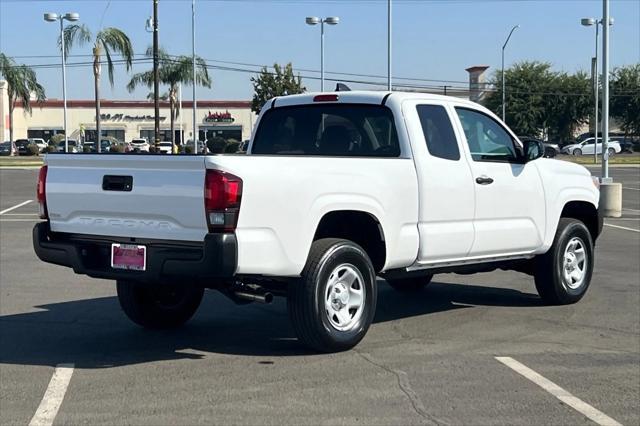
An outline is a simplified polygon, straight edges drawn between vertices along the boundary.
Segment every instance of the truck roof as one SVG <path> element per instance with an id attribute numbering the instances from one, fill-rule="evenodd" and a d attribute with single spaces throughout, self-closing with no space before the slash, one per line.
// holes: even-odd
<path id="1" fill-rule="evenodd" d="M 337 95 L 338 99 L 337 103 L 381 104 L 384 98 L 387 97 L 395 102 L 401 101 L 405 99 L 439 100 L 454 101 L 458 103 L 478 105 L 470 101 L 455 97 L 426 93 L 404 92 L 392 91 L 394 92 L 384 91 L 341 91 L 339 92 L 313 92 L 301 94 L 278 97 L 270 100 L 265 104 L 265 107 L 280 106 L 288 106 L 308 104 L 314 103 L 314 98 L 319 95 Z"/>

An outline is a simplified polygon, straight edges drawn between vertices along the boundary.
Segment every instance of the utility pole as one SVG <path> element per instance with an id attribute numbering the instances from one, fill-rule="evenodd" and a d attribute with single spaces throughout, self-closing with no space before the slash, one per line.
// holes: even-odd
<path id="1" fill-rule="evenodd" d="M 387 66 L 388 70 L 387 83 L 387 90 L 392 92 L 392 0 L 388 0 L 387 4 L 388 20 L 387 25 L 388 23 L 388 62 Z"/>
<path id="2" fill-rule="evenodd" d="M 158 0 L 153 0 L 153 62 L 154 84 L 154 144 L 156 152 L 157 153 L 159 147 L 160 137 L 159 139 L 160 127 L 159 94 L 159 76 L 158 29 Z"/>
<path id="3" fill-rule="evenodd" d="M 603 0 L 603 16 L 602 20 L 603 30 L 603 47 L 602 70 L 603 75 L 602 118 L 602 182 L 612 182 L 609 178 L 608 161 L 609 119 L 609 35 L 610 31 L 609 0 Z"/>
<path id="4" fill-rule="evenodd" d="M 192 109 L 193 107 L 192 116 L 192 132 L 194 144 L 194 154 L 199 154 L 199 133 L 197 128 L 196 119 L 197 110 L 196 89 L 197 84 L 196 79 L 196 72 L 195 37 L 195 0 L 192 0 L 192 53 L 193 81 L 192 92 L 193 100 Z"/>

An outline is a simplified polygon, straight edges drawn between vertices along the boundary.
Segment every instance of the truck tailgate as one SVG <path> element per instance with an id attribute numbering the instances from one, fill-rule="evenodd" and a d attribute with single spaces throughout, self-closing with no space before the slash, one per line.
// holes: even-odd
<path id="1" fill-rule="evenodd" d="M 203 157 L 192 156 L 130 155 L 58 155 L 54 154 L 46 156 L 45 163 L 48 167 L 46 186 L 46 199 L 52 232 L 170 240 L 203 241 L 207 228 L 204 209 L 204 185 L 205 167 Z"/>

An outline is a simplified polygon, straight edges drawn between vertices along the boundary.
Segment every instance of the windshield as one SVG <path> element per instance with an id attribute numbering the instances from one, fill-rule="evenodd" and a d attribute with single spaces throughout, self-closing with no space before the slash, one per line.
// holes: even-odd
<path id="1" fill-rule="evenodd" d="M 386 107 L 378 105 L 350 104 L 315 104 L 276 108 L 267 111 L 261 119 L 251 150 L 252 154 L 293 155 L 396 157 L 400 156 L 400 149 L 392 111 Z"/>

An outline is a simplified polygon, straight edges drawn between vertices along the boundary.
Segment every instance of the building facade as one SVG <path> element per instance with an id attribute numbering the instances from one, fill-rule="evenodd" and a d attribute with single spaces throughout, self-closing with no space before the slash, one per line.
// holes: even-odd
<path id="1" fill-rule="evenodd" d="M 210 139 L 216 137 L 241 141 L 249 139 L 257 117 L 251 110 L 249 101 L 208 101 L 202 100 L 197 102 L 197 112 L 196 123 L 200 140 Z M 133 101 L 101 100 L 101 127 L 103 136 L 111 136 L 122 141 L 129 141 L 134 138 L 145 138 L 152 142 L 154 138 L 154 103 L 149 101 Z M 32 102 L 32 114 L 25 113 L 20 102 L 17 103 L 13 116 L 14 126 L 14 139 L 25 138 L 42 138 L 46 141 L 56 134 L 64 133 L 63 118 L 63 101 L 56 99 L 49 99 L 41 103 Z M 69 137 L 77 140 L 96 141 L 95 105 L 93 100 L 68 100 L 67 105 L 67 118 Z M 175 121 L 175 140 L 179 143 L 193 138 L 192 102 L 183 102 L 181 111 Z M 5 93 L 0 92 L 0 140 L 9 140 L 9 123 L 8 100 Z M 171 140 L 169 102 L 160 102 L 160 120 L 161 140 Z"/>

